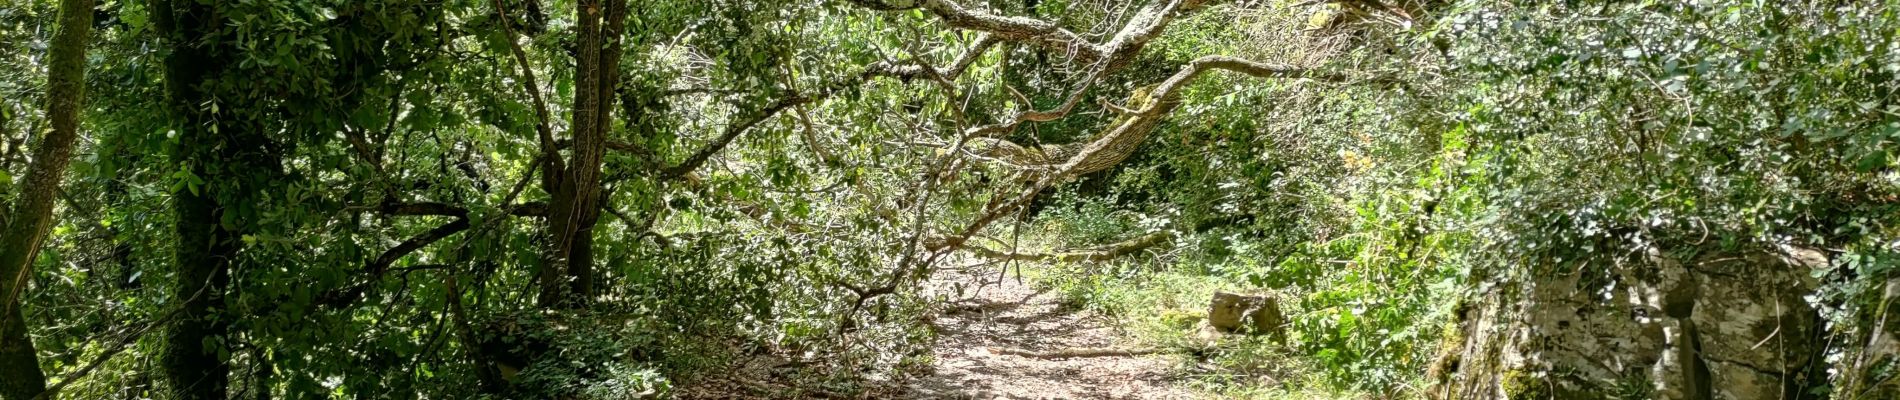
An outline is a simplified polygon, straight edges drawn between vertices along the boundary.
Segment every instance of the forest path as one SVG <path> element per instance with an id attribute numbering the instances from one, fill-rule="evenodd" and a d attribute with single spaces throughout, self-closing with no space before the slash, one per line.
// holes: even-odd
<path id="1" fill-rule="evenodd" d="M 934 348 L 935 362 L 931 372 L 915 378 L 904 387 L 905 398 L 948 399 L 1192 399 L 1193 393 L 1169 382 L 1174 365 L 1165 354 L 1057 358 L 1002 354 L 1020 351 L 1048 353 L 1080 349 L 1128 349 L 1110 318 L 1063 304 L 1060 293 L 1037 289 L 1017 276 L 990 269 L 976 269 L 965 271 L 939 270 L 927 289 L 950 300 L 932 323 L 940 335 Z"/>

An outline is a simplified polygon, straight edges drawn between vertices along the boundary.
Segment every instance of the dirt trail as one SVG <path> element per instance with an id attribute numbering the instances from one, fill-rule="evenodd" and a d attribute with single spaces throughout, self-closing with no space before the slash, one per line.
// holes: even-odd
<path id="1" fill-rule="evenodd" d="M 933 372 L 911 380 L 903 390 L 905 398 L 944 399 L 1192 399 L 1194 394 L 1171 383 L 1169 377 L 1174 364 L 1167 355 L 1043 358 L 1006 354 L 1016 350 L 1045 353 L 1076 349 L 1125 349 L 1128 343 L 1121 343 L 1111 321 L 1096 314 L 1061 305 L 1060 294 L 1036 289 L 1012 275 L 995 284 L 999 274 L 994 271 L 974 271 L 967 273 L 940 271 L 929 288 L 953 300 L 933 322 L 939 331 L 939 341 L 933 349 L 936 361 Z M 966 287 L 961 297 L 956 293 L 955 284 L 961 282 Z M 986 280 L 993 283 L 976 290 L 977 283 Z"/>
<path id="2" fill-rule="evenodd" d="M 999 280 L 995 270 L 962 272 L 947 270 L 938 272 L 926 287 L 929 296 L 948 299 L 930 323 L 939 336 L 932 350 L 935 363 L 920 375 L 869 384 L 864 392 L 849 394 L 793 383 L 797 364 L 774 354 L 739 359 L 721 375 L 704 377 L 674 393 L 674 397 L 684 399 L 785 398 L 982 400 L 997 399 L 1193 399 L 1198 397 L 1170 380 L 1178 354 L 1054 356 L 1050 353 L 1096 353 L 1100 350 L 1137 350 L 1122 342 L 1111 320 L 1090 312 L 1062 306 L 1059 293 L 1038 290 L 1013 276 Z M 965 288 L 960 296 L 955 289 L 960 282 Z"/>

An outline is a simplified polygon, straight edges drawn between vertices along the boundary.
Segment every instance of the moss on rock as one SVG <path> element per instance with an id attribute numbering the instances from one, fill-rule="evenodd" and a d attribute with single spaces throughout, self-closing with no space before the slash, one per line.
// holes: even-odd
<path id="1" fill-rule="evenodd" d="M 1501 375 L 1500 384 L 1507 399 L 1512 400 L 1539 400 L 1551 398 L 1551 394 L 1545 382 L 1532 373 L 1516 369 L 1506 371 Z"/>

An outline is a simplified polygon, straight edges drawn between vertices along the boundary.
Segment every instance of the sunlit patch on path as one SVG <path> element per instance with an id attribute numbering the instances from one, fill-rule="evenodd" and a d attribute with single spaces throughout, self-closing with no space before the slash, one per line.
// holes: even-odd
<path id="1" fill-rule="evenodd" d="M 1111 321 L 1094 313 L 1065 306 L 1057 293 L 1039 290 L 1012 275 L 996 283 L 995 271 L 940 272 L 929 289 L 952 299 L 932 323 L 940 338 L 933 350 L 936 360 L 931 371 L 910 381 L 904 386 L 903 397 L 933 399 L 1181 399 L 1196 398 L 1191 392 L 1174 384 L 1169 377 L 1174 364 L 1166 354 L 1149 354 L 1147 350 L 1127 348 Z M 955 290 L 960 281 L 965 288 L 960 296 Z M 986 278 L 992 284 L 975 287 Z"/>

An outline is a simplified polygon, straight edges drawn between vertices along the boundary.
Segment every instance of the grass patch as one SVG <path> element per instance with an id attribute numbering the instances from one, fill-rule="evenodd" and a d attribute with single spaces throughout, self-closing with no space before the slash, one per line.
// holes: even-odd
<path id="1" fill-rule="evenodd" d="M 1152 347 L 1183 355 L 1171 373 L 1184 385 L 1210 397 L 1246 399 L 1351 399 L 1374 398 L 1371 394 L 1337 388 L 1327 383 L 1323 374 L 1306 356 L 1264 337 L 1232 334 L 1210 335 L 1203 330 L 1209 300 L 1217 291 L 1250 292 L 1242 284 L 1219 277 L 1142 265 L 1099 265 L 1092 267 L 1069 265 L 1044 265 L 1022 268 L 1023 276 L 1033 284 L 1060 293 L 1065 306 L 1093 311 L 1109 317 L 1128 339 L 1139 346 Z"/>

